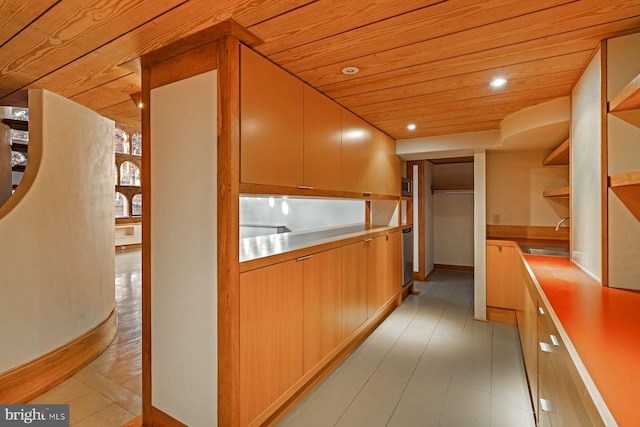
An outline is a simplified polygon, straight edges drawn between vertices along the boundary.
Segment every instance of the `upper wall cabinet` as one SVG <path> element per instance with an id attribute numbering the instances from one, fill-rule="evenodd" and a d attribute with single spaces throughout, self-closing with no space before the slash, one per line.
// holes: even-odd
<path id="1" fill-rule="evenodd" d="M 241 155 L 240 173 L 242 182 L 287 186 L 298 186 L 303 184 L 303 83 L 279 67 L 261 57 L 247 47 L 241 46 L 241 102 Z"/>
<path id="2" fill-rule="evenodd" d="M 240 179 L 242 183 L 305 189 L 330 191 L 356 193 L 359 197 L 369 194 L 398 196 L 400 192 L 400 159 L 395 153 L 395 141 L 346 109 L 243 45 L 241 51 L 240 94 Z M 286 191 L 270 188 L 269 192 Z"/>
<path id="3" fill-rule="evenodd" d="M 371 127 L 364 120 L 347 110 L 342 109 L 342 166 L 341 164 L 342 186 L 342 190 L 362 193 L 369 192 L 368 187 L 368 172 L 369 142 L 371 134 Z"/>
<path id="4" fill-rule="evenodd" d="M 371 132 L 371 137 L 369 149 L 368 190 L 375 194 L 400 195 L 400 190 L 401 162 L 399 158 L 395 153 L 395 141 L 382 132 L 372 127 Z"/>
<path id="5" fill-rule="evenodd" d="M 304 178 L 304 186 L 329 190 L 342 190 L 340 165 L 342 157 L 341 118 L 341 109 L 339 105 L 305 84 L 304 89 L 304 162 L 303 172 Z"/>

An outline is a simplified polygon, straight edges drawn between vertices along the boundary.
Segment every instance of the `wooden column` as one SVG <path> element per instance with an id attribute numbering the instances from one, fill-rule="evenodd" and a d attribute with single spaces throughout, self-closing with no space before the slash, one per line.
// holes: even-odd
<path id="1" fill-rule="evenodd" d="M 425 279 L 425 218 L 424 175 L 424 161 L 407 161 L 407 176 L 413 183 L 413 166 L 417 164 L 418 168 L 417 190 L 418 196 L 418 212 L 412 212 L 413 226 L 413 233 L 418 233 L 418 252 L 419 268 L 418 272 L 413 272 L 413 279 L 421 281 Z M 413 203 L 413 199 L 409 202 Z"/>

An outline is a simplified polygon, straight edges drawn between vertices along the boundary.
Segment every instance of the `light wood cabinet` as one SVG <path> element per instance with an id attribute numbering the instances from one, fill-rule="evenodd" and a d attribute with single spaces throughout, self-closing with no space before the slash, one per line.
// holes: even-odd
<path id="1" fill-rule="evenodd" d="M 336 103 L 305 84 L 304 89 L 304 162 L 303 168 L 304 180 L 304 186 L 328 190 L 342 190 L 341 170 L 339 166 L 342 161 L 342 108 Z"/>
<path id="2" fill-rule="evenodd" d="M 304 373 L 308 372 L 328 355 L 333 350 L 342 342 L 342 255 L 340 248 L 314 254 L 300 262 L 303 266 L 303 288 L 304 338 L 303 342 L 304 354 Z"/>
<path id="3" fill-rule="evenodd" d="M 522 262 L 516 262 L 517 284 L 521 288 L 520 297 L 516 307 L 516 316 L 518 329 L 526 373 L 534 407 L 534 413 L 538 415 L 538 347 L 537 324 L 537 299 L 532 291 L 533 285 L 525 268 Z"/>
<path id="4" fill-rule="evenodd" d="M 511 309 L 515 309 L 520 297 L 521 285 L 516 282 L 515 266 L 516 268 L 515 248 L 507 245 L 491 244 L 487 244 L 486 252 L 487 266 L 486 274 L 487 306 Z"/>
<path id="5" fill-rule="evenodd" d="M 348 191 L 362 193 L 368 192 L 368 167 L 370 127 L 366 122 L 346 109 L 342 109 L 342 152 L 341 175 L 342 182 L 341 186 L 344 191 Z"/>
<path id="6" fill-rule="evenodd" d="M 303 184 L 303 83 L 282 69 L 246 47 L 241 47 L 241 71 L 240 75 L 241 95 L 240 99 L 241 121 L 240 173 L 241 182 L 277 185 L 295 187 Z"/>
<path id="7" fill-rule="evenodd" d="M 382 132 L 375 128 L 370 127 L 369 133 L 371 137 L 369 144 L 368 167 L 367 184 L 368 190 L 375 194 L 396 195 L 400 196 L 401 168 L 401 163 L 400 159 L 395 152 L 395 141 Z"/>
<path id="8" fill-rule="evenodd" d="M 303 376 L 303 264 L 294 260 L 243 273 L 240 276 L 240 401 L 241 426 L 247 425 Z"/>
<path id="9" fill-rule="evenodd" d="M 342 265 L 342 338 L 345 339 L 348 337 L 367 320 L 368 316 L 368 304 L 367 306 L 368 288 L 367 261 L 370 242 L 359 242 L 341 247 Z"/>
<path id="10" fill-rule="evenodd" d="M 367 256 L 368 274 L 368 286 L 367 309 L 368 317 L 374 315 L 377 310 L 394 296 L 400 288 L 401 279 L 400 274 L 400 234 L 397 232 L 375 238 L 370 241 L 370 245 Z"/>

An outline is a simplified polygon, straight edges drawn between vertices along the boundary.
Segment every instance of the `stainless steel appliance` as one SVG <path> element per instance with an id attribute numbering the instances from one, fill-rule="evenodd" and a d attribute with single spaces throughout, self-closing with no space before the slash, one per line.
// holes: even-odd
<path id="1" fill-rule="evenodd" d="M 407 197 L 412 197 L 413 194 L 412 189 L 412 181 L 408 179 L 404 178 L 402 178 L 401 187 L 402 196 Z"/>
<path id="2" fill-rule="evenodd" d="M 412 278 L 413 268 L 413 238 L 412 227 L 409 227 L 402 230 L 402 245 L 403 267 L 403 287 L 407 285 L 411 282 Z"/>

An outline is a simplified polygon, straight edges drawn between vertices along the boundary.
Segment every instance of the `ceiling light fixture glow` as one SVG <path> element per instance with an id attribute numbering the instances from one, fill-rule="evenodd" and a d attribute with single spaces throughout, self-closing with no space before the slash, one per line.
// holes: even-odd
<path id="1" fill-rule="evenodd" d="M 342 69 L 341 72 L 346 75 L 351 75 L 356 74 L 360 71 L 358 67 L 352 66 L 347 66 Z"/>
<path id="2" fill-rule="evenodd" d="M 507 81 L 505 78 L 501 77 L 496 77 L 498 78 L 494 78 L 490 83 L 490 86 L 493 88 L 498 88 L 502 87 L 506 85 Z"/>
<path id="3" fill-rule="evenodd" d="M 416 129 L 416 125 L 412 123 L 407 125 L 407 130 L 412 131 L 414 131 Z"/>

